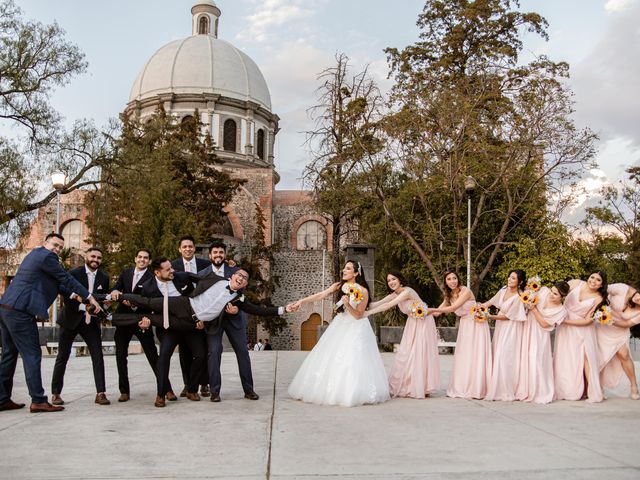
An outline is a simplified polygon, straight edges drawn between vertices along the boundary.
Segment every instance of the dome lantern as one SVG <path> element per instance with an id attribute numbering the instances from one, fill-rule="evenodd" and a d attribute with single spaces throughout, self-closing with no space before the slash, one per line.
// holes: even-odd
<path id="1" fill-rule="evenodd" d="M 195 3 L 191 9 L 192 17 L 192 35 L 210 35 L 218 39 L 218 24 L 221 11 L 212 0 L 202 0 Z"/>

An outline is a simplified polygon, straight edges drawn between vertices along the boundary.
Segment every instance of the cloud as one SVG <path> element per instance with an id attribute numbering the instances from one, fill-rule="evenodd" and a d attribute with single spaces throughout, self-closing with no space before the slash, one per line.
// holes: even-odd
<path id="1" fill-rule="evenodd" d="M 605 5 L 605 10 L 610 13 L 614 13 L 623 11 L 633 4 L 635 0 L 608 0 Z"/>
<path id="2" fill-rule="evenodd" d="M 246 38 L 251 38 L 253 42 L 260 43 L 268 42 L 274 39 L 276 35 L 281 35 L 284 27 L 291 26 L 298 29 L 302 29 L 306 28 L 305 20 L 311 17 L 315 14 L 314 10 L 305 5 L 303 0 L 265 0 L 253 2 L 255 13 L 244 17 L 247 24 L 246 28 L 239 32 L 236 37 L 237 39 Z"/>

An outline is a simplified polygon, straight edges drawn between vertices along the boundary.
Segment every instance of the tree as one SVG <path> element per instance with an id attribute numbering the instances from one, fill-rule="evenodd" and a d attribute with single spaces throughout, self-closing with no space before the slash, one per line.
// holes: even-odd
<path id="1" fill-rule="evenodd" d="M 395 82 L 391 96 L 392 113 L 384 121 L 388 142 L 385 158 L 377 158 L 369 168 L 369 188 L 377 194 L 382 210 L 376 225 L 389 225 L 405 239 L 418 277 L 436 283 L 442 289 L 441 271 L 451 268 L 462 271 L 466 264 L 467 240 L 467 215 L 464 179 L 472 175 L 478 184 L 473 201 L 471 229 L 473 247 L 473 269 L 472 288 L 477 292 L 482 281 L 489 279 L 502 260 L 505 247 L 516 244 L 523 237 L 540 235 L 545 229 L 549 199 L 556 190 L 579 177 L 593 162 L 595 136 L 587 129 L 580 131 L 572 123 L 573 103 L 565 79 L 568 75 L 568 65 L 541 57 L 526 65 L 519 65 L 519 54 L 522 49 L 521 33 L 524 29 L 546 38 L 546 21 L 537 13 L 524 13 L 512 9 L 518 2 L 507 0 L 428 0 L 419 19 L 420 41 L 402 50 L 390 48 L 387 52 Z"/>
<path id="2" fill-rule="evenodd" d="M 343 54 L 337 54 L 335 66 L 325 69 L 318 77 L 322 84 L 317 90 L 318 104 L 309 110 L 316 123 L 316 130 L 307 132 L 308 142 L 312 150 L 313 159 L 305 169 L 304 176 L 314 193 L 316 207 L 332 226 L 332 238 L 334 249 L 338 253 L 343 236 L 353 233 L 357 227 L 357 214 L 364 201 L 358 194 L 363 158 L 381 150 L 383 144 L 376 136 L 383 100 L 378 88 L 368 74 L 367 69 L 354 75 L 350 73 L 349 58 Z M 333 260 L 333 276 L 338 279 L 341 268 L 339 255 L 335 254 Z"/>
<path id="3" fill-rule="evenodd" d="M 116 142 L 117 154 L 114 161 L 102 169 L 103 187 L 89 195 L 88 203 L 91 213 L 88 219 L 93 243 L 108 246 L 115 272 L 130 263 L 138 248 L 149 248 L 154 255 L 174 256 L 178 237 L 188 233 L 202 240 L 212 238 L 223 217 L 222 207 L 231 200 L 237 190 L 245 181 L 232 178 L 220 170 L 210 137 L 201 133 L 202 127 L 196 110 L 193 123 L 177 124 L 161 109 L 143 124 L 135 119 L 123 118 L 123 130 Z"/>
<path id="4" fill-rule="evenodd" d="M 87 65 L 80 50 L 65 38 L 65 32 L 55 23 L 48 25 L 23 19 L 21 10 L 10 0 L 1 0 L 0 8 L 0 124 L 17 132 L 17 137 L 12 139 L 0 137 L 0 229 L 4 235 L 3 244 L 10 244 L 27 228 L 32 218 L 30 213 L 49 202 L 56 194 L 47 181 L 47 176 L 54 170 L 66 173 L 69 179 L 61 193 L 67 193 L 75 189 L 99 183 L 98 169 L 111 158 L 109 138 L 98 131 L 90 122 L 78 121 L 67 133 L 61 126 L 60 116 L 51 105 L 50 96 L 55 88 L 67 85 L 73 77 L 83 72 Z"/>

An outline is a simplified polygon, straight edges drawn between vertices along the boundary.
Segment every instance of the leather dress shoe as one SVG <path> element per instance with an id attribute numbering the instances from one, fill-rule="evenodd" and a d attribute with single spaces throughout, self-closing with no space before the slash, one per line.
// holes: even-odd
<path id="1" fill-rule="evenodd" d="M 9 410 L 14 410 L 23 408 L 26 405 L 23 403 L 16 403 L 9 399 L 9 400 L 1 404 L 0 405 L 0 411 Z"/>
<path id="2" fill-rule="evenodd" d="M 187 392 L 186 397 L 188 400 L 195 401 L 200 401 L 201 398 L 197 392 L 193 393 Z"/>
<path id="3" fill-rule="evenodd" d="M 259 395 L 252 391 L 248 392 L 246 392 L 244 396 L 245 399 L 256 400 L 260 399 L 259 398 Z"/>
<path id="4" fill-rule="evenodd" d="M 212 394 L 211 392 L 210 401 L 212 402 L 216 402 L 216 403 L 221 401 L 220 395 L 217 393 L 213 392 Z"/>
<path id="5" fill-rule="evenodd" d="M 165 400 L 164 398 L 160 396 L 156 396 L 155 403 L 154 401 L 154 406 L 160 408 L 165 407 Z"/>
<path id="6" fill-rule="evenodd" d="M 30 413 L 36 413 L 55 412 L 64 410 L 64 407 L 60 406 L 55 406 L 47 402 L 42 403 L 32 403 L 30 406 Z"/>
<path id="7" fill-rule="evenodd" d="M 122 393 L 119 397 L 118 400 L 118 402 L 126 402 L 130 400 L 130 395 L 126 393 Z"/>
<path id="8" fill-rule="evenodd" d="M 208 397 L 211 395 L 210 390 L 208 385 L 201 385 L 200 392 L 200 396 L 203 397 Z"/>
<path id="9" fill-rule="evenodd" d="M 51 401 L 52 404 L 55 405 L 64 405 L 65 401 L 61 398 L 60 394 L 52 394 Z"/>
<path id="10" fill-rule="evenodd" d="M 171 390 L 166 393 L 166 400 L 171 401 L 177 401 L 178 399 L 178 398 L 173 391 L 172 392 Z"/>
<path id="11" fill-rule="evenodd" d="M 106 393 L 97 393 L 95 399 L 95 403 L 101 405 L 110 405 L 111 402 L 108 400 L 105 394 Z"/>
<path id="12" fill-rule="evenodd" d="M 187 397 L 187 387 L 185 386 L 182 390 L 179 396 L 183 398 Z"/>

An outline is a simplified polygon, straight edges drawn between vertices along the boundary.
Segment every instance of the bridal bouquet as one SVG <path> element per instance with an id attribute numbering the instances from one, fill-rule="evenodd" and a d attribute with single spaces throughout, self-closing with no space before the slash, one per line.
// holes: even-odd
<path id="1" fill-rule="evenodd" d="M 355 283 L 344 283 L 341 289 L 344 294 L 349 296 L 351 302 L 355 304 L 359 304 L 363 300 L 364 296 L 362 289 L 359 284 Z M 340 301 L 335 304 L 334 310 L 337 310 L 344 305 L 341 299 Z"/>
<path id="2" fill-rule="evenodd" d="M 536 306 L 538 302 L 538 293 L 541 287 L 541 281 L 539 277 L 535 276 L 529 279 L 526 285 L 525 290 L 520 296 L 520 299 L 526 309 L 528 310 Z"/>
<path id="3" fill-rule="evenodd" d="M 609 325 L 613 324 L 613 315 L 610 307 L 606 305 L 603 305 L 594 312 L 593 317 L 594 321 L 599 323 L 603 325 Z"/>
<path id="4" fill-rule="evenodd" d="M 485 306 L 477 302 L 471 309 L 470 313 L 473 317 L 475 321 L 481 323 L 487 320 L 489 314 L 488 307 Z"/>
<path id="5" fill-rule="evenodd" d="M 411 314 L 417 318 L 422 318 L 425 314 L 427 310 L 427 305 L 420 301 L 414 301 L 410 306 L 409 310 Z"/>

